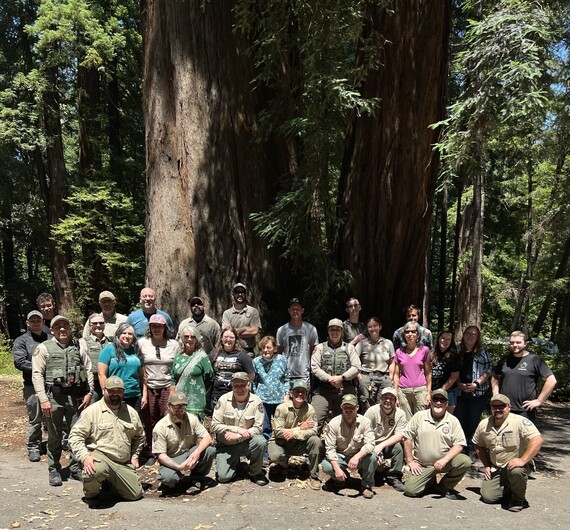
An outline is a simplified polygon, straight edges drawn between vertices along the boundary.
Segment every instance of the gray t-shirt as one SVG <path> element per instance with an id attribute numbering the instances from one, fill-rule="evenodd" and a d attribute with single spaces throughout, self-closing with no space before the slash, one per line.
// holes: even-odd
<path id="1" fill-rule="evenodd" d="M 283 348 L 283 354 L 287 359 L 290 376 L 291 381 L 298 379 L 309 381 L 310 369 L 311 351 L 318 342 L 318 336 L 316 328 L 311 324 L 303 322 L 301 326 L 294 326 L 289 323 L 285 324 L 278 329 L 276 336 L 277 344 Z"/>

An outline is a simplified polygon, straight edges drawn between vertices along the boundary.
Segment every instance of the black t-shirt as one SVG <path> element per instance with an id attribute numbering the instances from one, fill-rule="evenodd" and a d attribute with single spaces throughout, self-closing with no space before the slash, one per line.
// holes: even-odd
<path id="1" fill-rule="evenodd" d="M 458 355 L 452 354 L 447 361 L 443 358 L 436 364 L 432 361 L 431 369 L 432 377 L 432 389 L 437 389 L 441 388 L 449 378 L 451 373 L 459 371 L 459 362 Z M 455 382 L 450 389 L 456 388 L 457 382 Z"/>
<path id="2" fill-rule="evenodd" d="M 470 353 L 466 353 L 462 356 L 459 356 L 459 379 L 458 381 L 464 384 L 468 384 L 473 382 L 473 368 L 474 356 Z"/>
<path id="3" fill-rule="evenodd" d="M 534 400 L 538 395 L 538 381 L 542 378 L 552 375 L 552 371 L 541 358 L 534 354 L 529 354 L 523 357 L 516 357 L 511 353 L 498 362 L 494 369 L 494 373 L 499 379 L 499 384 L 500 392 L 510 398 L 512 410 L 518 412 L 523 411 L 523 402 L 527 400 Z"/>
<path id="4" fill-rule="evenodd" d="M 245 372 L 249 375 L 254 374 L 254 369 L 252 361 L 247 352 L 241 351 L 228 353 L 222 350 L 217 356 L 213 363 L 214 375 L 215 373 L 213 385 L 212 398 L 216 400 L 225 393 L 231 391 L 231 378 L 234 373 L 239 372 Z"/>

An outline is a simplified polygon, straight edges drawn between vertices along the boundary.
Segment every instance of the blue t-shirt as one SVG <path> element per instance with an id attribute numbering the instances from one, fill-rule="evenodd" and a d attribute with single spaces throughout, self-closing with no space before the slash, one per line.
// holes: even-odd
<path id="1" fill-rule="evenodd" d="M 166 320 L 168 329 L 172 335 L 174 332 L 174 326 L 171 317 L 165 312 L 159 309 L 156 310 L 156 313 L 145 313 L 142 309 L 138 309 L 129 315 L 127 319 L 127 323 L 133 326 L 137 339 L 144 337 L 149 324 L 150 317 L 154 314 L 162 315 Z"/>
<path id="2" fill-rule="evenodd" d="M 123 380 L 125 386 L 124 397 L 127 398 L 138 397 L 142 395 L 140 373 L 142 365 L 141 361 L 134 351 L 134 349 L 125 350 L 125 360 L 118 362 L 115 352 L 115 346 L 112 344 L 103 348 L 98 358 L 98 362 L 106 364 L 108 367 L 107 377 L 118 376 Z"/>

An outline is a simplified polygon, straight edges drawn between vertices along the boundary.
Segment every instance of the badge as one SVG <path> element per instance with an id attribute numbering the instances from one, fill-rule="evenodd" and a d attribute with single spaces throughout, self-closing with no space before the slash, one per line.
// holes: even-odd
<path id="1" fill-rule="evenodd" d="M 262 403 L 259 403 L 258 407 L 257 405 L 257 409 L 260 413 L 264 413 L 265 412 L 264 407 Z"/>
<path id="2" fill-rule="evenodd" d="M 221 406 L 221 404 L 219 400 L 216 402 L 215 409 L 219 409 Z"/>
<path id="3" fill-rule="evenodd" d="M 526 426 L 532 426 L 533 424 L 528 418 L 524 418 L 522 421 L 522 424 Z"/>
<path id="4" fill-rule="evenodd" d="M 450 433 L 450 428 L 448 426 L 444 426 L 442 429 L 442 432 L 446 435 Z"/>
<path id="5" fill-rule="evenodd" d="M 390 424 L 388 425 L 392 427 L 393 425 L 394 427 L 395 421 L 394 419 L 390 419 L 388 423 Z"/>

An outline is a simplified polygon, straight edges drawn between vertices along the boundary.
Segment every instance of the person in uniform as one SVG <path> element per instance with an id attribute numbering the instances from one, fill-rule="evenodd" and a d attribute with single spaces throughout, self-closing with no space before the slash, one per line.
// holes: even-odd
<path id="1" fill-rule="evenodd" d="M 431 394 L 430 407 L 426 410 L 417 412 L 408 423 L 404 431 L 404 454 L 409 470 L 405 485 L 404 495 L 411 497 L 418 497 L 431 490 L 435 493 L 452 500 L 457 500 L 461 498 L 455 488 L 471 466 L 471 459 L 462 452 L 467 443 L 459 421 L 446 411 L 448 399 L 448 393 L 442 389 L 436 389 Z M 440 481 L 436 486 L 436 474 L 444 474 Z"/>
<path id="2" fill-rule="evenodd" d="M 44 325 L 43 316 L 40 311 L 34 310 L 28 313 L 26 321 L 27 331 L 14 341 L 12 350 L 15 367 L 23 373 L 23 395 L 28 415 L 27 442 L 28 458 L 30 462 L 40 462 L 40 449 L 42 438 L 42 416 L 37 395 L 36 395 L 32 381 L 32 354 L 37 346 L 48 339 L 48 335 L 43 330 Z"/>
<path id="3" fill-rule="evenodd" d="M 176 339 L 181 341 L 183 332 L 186 327 L 190 326 L 198 330 L 201 337 L 202 347 L 206 354 L 212 359 L 215 347 L 220 342 L 221 332 L 221 327 L 215 320 L 206 314 L 204 301 L 201 297 L 195 296 L 188 299 L 191 310 L 191 316 L 185 319 L 180 323 L 177 334 Z"/>
<path id="4" fill-rule="evenodd" d="M 307 454 L 310 470 L 309 487 L 318 491 L 321 487 L 319 476 L 319 460 L 321 445 L 321 440 L 318 434 L 316 416 L 314 409 L 307 401 L 309 386 L 305 380 L 295 380 L 288 398 L 275 410 L 273 436 L 269 443 L 268 452 L 271 462 L 275 464 L 273 469 L 279 474 L 286 477 L 289 457 L 295 455 L 299 456 Z"/>
<path id="5" fill-rule="evenodd" d="M 49 482 L 50 486 L 62 486 L 60 458 L 62 450 L 62 435 L 64 418 L 70 428 L 77 419 L 77 414 L 90 405 L 93 389 L 93 378 L 91 361 L 87 352 L 81 352 L 76 342 L 72 340 L 70 322 L 66 317 L 57 314 L 50 323 L 52 338 L 40 344 L 32 354 L 32 381 L 39 400 L 42 413 L 47 420 L 48 430 L 47 454 L 48 458 Z M 72 451 L 70 467 L 70 477 L 80 481 L 82 476 L 79 464 Z"/>
<path id="6" fill-rule="evenodd" d="M 232 391 L 221 396 L 217 402 L 213 413 L 211 430 L 216 435 L 217 443 L 216 449 L 217 453 L 216 461 L 217 475 L 218 482 L 225 483 L 232 481 L 237 477 L 242 458 L 249 458 L 248 474 L 252 482 L 260 486 L 265 486 L 269 482 L 262 470 L 263 462 L 263 456 L 266 446 L 266 441 L 263 435 L 264 408 L 260 398 L 250 392 L 250 382 L 248 374 L 244 372 L 235 372 L 231 378 Z"/>
<path id="7" fill-rule="evenodd" d="M 510 414 L 511 406 L 510 400 L 506 395 L 496 394 L 491 399 L 491 416 L 481 421 L 476 430 L 473 439 L 477 453 L 484 467 L 484 478 L 481 485 L 481 497 L 484 503 L 506 502 L 509 511 L 519 512 L 528 505 L 525 498 L 531 460 L 537 455 L 541 448 L 543 439 L 537 428 L 528 418 L 518 415 Z"/>
<path id="8" fill-rule="evenodd" d="M 139 457 L 145 442 L 144 429 L 138 413 L 130 406 L 123 402 L 124 382 L 118 376 L 112 376 L 105 380 L 103 394 L 104 398 L 85 410 L 70 432 L 69 444 L 77 458 L 83 463 L 83 479 L 84 501 L 92 507 L 104 504 L 107 500 L 102 492 L 104 482 L 109 488 L 109 500 L 118 498 L 128 501 L 133 501 L 141 498 L 143 493 L 142 487 L 135 469 L 139 467 Z"/>
<path id="9" fill-rule="evenodd" d="M 349 477 L 349 473 L 359 471 L 361 478 L 361 493 L 366 500 L 372 498 L 375 475 L 378 463 L 378 455 L 374 451 L 374 433 L 369 419 L 357 413 L 358 409 L 358 400 L 354 394 L 347 394 L 342 397 L 341 414 L 330 421 L 325 438 L 325 444 L 326 456 L 322 463 L 322 471 L 331 477 L 325 486 L 330 490 L 338 490 Z"/>
<path id="10" fill-rule="evenodd" d="M 104 318 L 104 334 L 110 342 L 115 335 L 119 325 L 127 321 L 127 315 L 116 312 L 116 299 L 114 294 L 109 291 L 102 291 L 98 298 L 101 311 L 100 315 Z M 83 338 L 88 338 L 91 334 L 91 329 L 88 321 L 85 325 L 83 331 Z"/>
<path id="11" fill-rule="evenodd" d="M 98 361 L 102 348 L 111 343 L 105 333 L 106 325 L 103 314 L 95 313 L 89 316 L 87 324 L 89 331 L 89 336 L 79 339 L 80 351 L 88 354 L 91 360 L 94 385 L 94 392 L 90 403 L 95 403 L 101 399 L 103 394 L 98 375 Z"/>
<path id="12" fill-rule="evenodd" d="M 340 414 L 340 407 L 343 394 L 355 394 L 355 380 L 360 370 L 360 361 L 354 346 L 343 341 L 343 322 L 339 319 L 331 319 L 328 324 L 328 340 L 316 346 L 311 359 L 311 370 L 314 376 L 315 386 L 312 404 L 316 412 L 319 430 L 321 431 L 330 409 L 334 416 Z"/>
<path id="13" fill-rule="evenodd" d="M 208 487 L 207 477 L 216 454 L 215 449 L 211 446 L 212 438 L 196 416 L 185 411 L 188 401 L 186 394 L 175 390 L 168 399 L 168 413 L 154 427 L 152 435 L 152 452 L 160 462 L 159 479 L 166 488 L 173 488 L 181 484 L 186 490 L 191 484 L 200 491 Z"/>
<path id="14" fill-rule="evenodd" d="M 379 467 L 386 457 L 390 459 L 390 467 L 386 474 L 386 482 L 396 490 L 400 492 L 404 491 L 404 486 L 402 482 L 403 459 L 403 433 L 407 423 L 405 412 L 396 406 L 397 392 L 392 388 L 384 388 L 381 393 L 380 403 L 369 408 L 364 415 L 370 420 L 374 431 L 375 443 L 374 452 L 378 455 Z"/>

